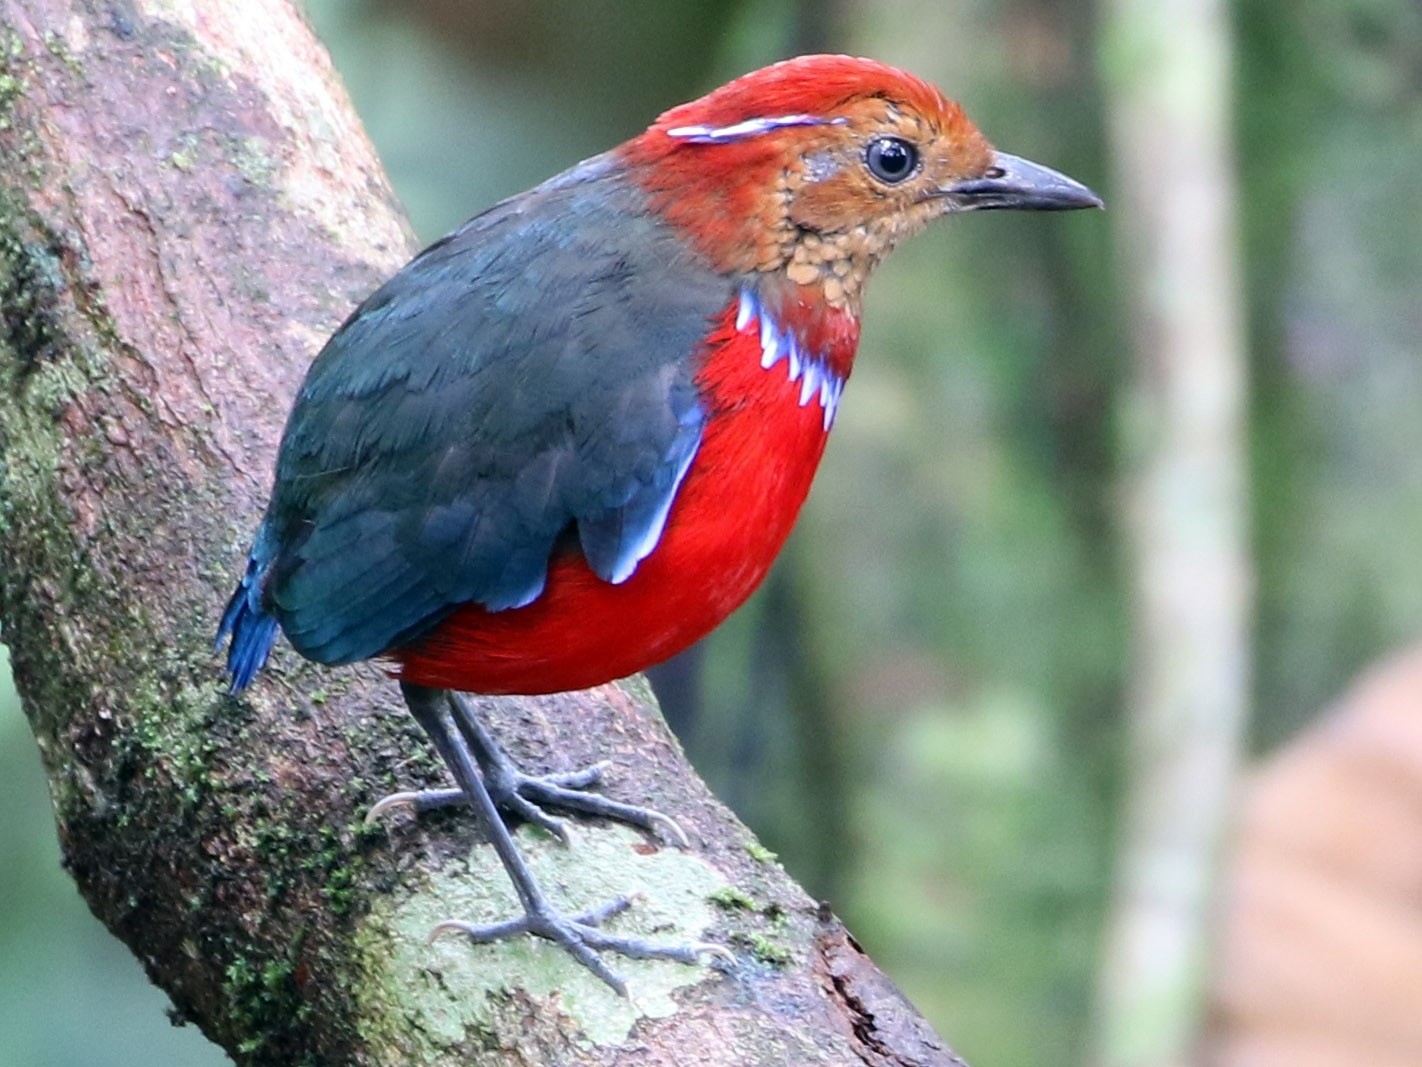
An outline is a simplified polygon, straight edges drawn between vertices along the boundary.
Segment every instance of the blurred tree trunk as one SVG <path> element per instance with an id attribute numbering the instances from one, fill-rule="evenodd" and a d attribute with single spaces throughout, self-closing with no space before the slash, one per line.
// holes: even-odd
<path id="1" fill-rule="evenodd" d="M 1235 218 L 1236 187 L 1230 137 L 1232 114 L 1230 29 L 1223 0 L 1112 0 L 1105 7 L 1102 50 L 1116 177 L 1113 203 L 1136 367 L 1125 401 L 1126 521 L 1132 552 L 1133 641 L 1126 807 L 1115 896 L 1101 981 L 1097 1063 L 1111 1067 L 1161 1067 L 1187 1063 L 1199 1033 L 1211 914 L 1222 832 L 1233 789 L 1249 693 L 1252 571 L 1247 547 L 1244 346 Z"/>
<path id="2" fill-rule="evenodd" d="M 484 701 L 494 727 L 525 766 L 547 767 L 550 751 L 574 766 L 610 755 L 609 790 L 673 814 L 696 845 L 669 850 L 616 827 L 583 826 L 574 854 L 531 831 L 520 835 L 531 862 L 571 908 L 641 888 L 648 898 L 619 922 L 668 941 L 708 935 L 739 953 L 729 970 L 618 960 L 636 999 L 622 1000 L 559 951 L 528 943 L 480 947 L 422 939 L 441 918 L 492 918 L 514 907 L 503 873 L 457 815 L 365 829 L 360 816 L 379 795 L 440 780 L 431 752 L 378 669 L 318 670 L 283 652 L 246 698 L 226 697 L 210 645 L 212 624 L 260 511 L 285 410 L 312 353 L 351 304 L 410 254 L 410 240 L 374 156 L 314 39 L 286 0 L 158 5 L 0 0 L 0 612 L 21 698 L 48 774 L 65 862 L 95 914 L 136 952 L 176 1009 L 243 1064 L 958 1064 L 835 920 L 793 884 L 693 775 L 638 683 L 545 699 Z"/>

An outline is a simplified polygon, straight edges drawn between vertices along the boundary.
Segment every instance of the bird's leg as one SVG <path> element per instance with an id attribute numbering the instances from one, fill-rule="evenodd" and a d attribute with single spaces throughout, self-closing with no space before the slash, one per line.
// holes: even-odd
<path id="1" fill-rule="evenodd" d="M 690 964 L 697 962 L 701 955 L 730 955 L 721 946 L 705 943 L 663 947 L 637 939 L 616 937 L 599 929 L 599 923 L 631 906 L 633 897 L 620 897 L 603 906 L 574 916 L 563 916 L 549 904 L 505 826 L 462 729 L 457 726 L 451 710 L 457 706 L 446 691 L 401 683 L 402 693 L 411 712 L 430 737 L 470 806 L 474 809 L 513 884 L 524 911 L 522 918 L 481 926 L 454 920 L 438 923 L 430 936 L 446 931 L 459 931 L 478 944 L 523 934 L 542 937 L 559 945 L 621 995 L 626 995 L 625 983 L 603 963 L 598 951 L 612 951 L 636 959 L 668 959 Z"/>
<path id="2" fill-rule="evenodd" d="M 673 819 L 655 810 L 621 803 L 586 790 L 598 782 L 606 764 L 601 762 L 572 772 L 535 776 L 522 773 L 484 726 L 462 695 L 444 690 L 457 728 L 477 762 L 497 809 L 544 828 L 567 842 L 572 837 L 567 822 L 548 813 L 545 807 L 625 822 L 651 832 L 663 831 L 682 847 L 690 845 L 684 833 Z M 379 801 L 367 816 L 368 821 L 394 806 L 411 806 L 417 814 L 447 806 L 470 802 L 461 788 L 395 793 Z"/>
<path id="3" fill-rule="evenodd" d="M 549 815 L 543 808 L 550 807 L 573 813 L 622 821 L 650 832 L 665 831 L 682 847 L 689 847 L 689 842 L 678 824 L 668 816 L 651 809 L 621 803 L 587 791 L 587 787 L 597 783 L 608 763 L 602 762 L 568 773 L 537 776 L 526 774 L 519 769 L 483 725 L 468 702 L 461 694 L 449 690 L 448 697 L 457 727 L 475 753 L 497 805 L 525 820 L 540 825 L 567 840 L 568 829 L 565 821 Z"/>

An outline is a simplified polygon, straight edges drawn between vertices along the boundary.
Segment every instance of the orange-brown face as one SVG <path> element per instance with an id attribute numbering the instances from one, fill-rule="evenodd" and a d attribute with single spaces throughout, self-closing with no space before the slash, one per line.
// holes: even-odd
<path id="1" fill-rule="evenodd" d="M 881 63 L 842 56 L 806 56 L 753 72 L 696 101 L 667 111 L 647 132 L 620 150 L 651 197 L 652 207 L 676 226 L 717 268 L 728 273 L 779 273 L 796 285 L 817 287 L 827 304 L 856 312 L 864 280 L 886 253 L 935 218 L 952 211 L 1007 207 L 1054 209 L 1100 205 L 1090 191 L 1052 171 L 997 152 L 957 106 L 929 84 Z"/>
<path id="2" fill-rule="evenodd" d="M 926 114 L 904 103 L 877 97 L 857 100 L 839 110 L 835 124 L 813 130 L 786 155 L 776 191 L 781 214 L 774 228 L 779 240 L 773 258 L 774 268 L 784 269 L 791 281 L 804 285 L 820 281 L 831 304 L 854 299 L 871 269 L 900 242 L 956 206 L 944 192 L 963 179 L 984 176 L 993 168 L 993 150 L 984 137 L 954 107 Z"/>

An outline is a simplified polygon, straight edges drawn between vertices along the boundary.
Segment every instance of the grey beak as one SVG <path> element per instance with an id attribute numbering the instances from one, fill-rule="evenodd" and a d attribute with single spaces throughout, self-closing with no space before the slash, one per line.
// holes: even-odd
<path id="1" fill-rule="evenodd" d="M 1100 198 L 1087 187 L 1054 170 L 1015 156 L 995 151 L 993 168 L 984 176 L 955 183 L 943 189 L 942 194 L 954 203 L 957 210 L 1021 209 L 1030 210 L 1067 210 L 1105 207 Z"/>

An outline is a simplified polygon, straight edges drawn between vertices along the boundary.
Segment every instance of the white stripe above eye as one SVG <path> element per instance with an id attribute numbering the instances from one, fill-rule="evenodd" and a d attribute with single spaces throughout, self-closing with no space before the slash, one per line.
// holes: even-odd
<path id="1" fill-rule="evenodd" d="M 828 118 L 807 114 L 792 114 L 779 116 L 750 118 L 728 126 L 715 127 L 701 124 L 676 127 L 666 131 L 668 136 L 696 144 L 716 144 L 729 143 L 750 138 L 784 127 L 831 125 L 841 125 L 847 121 L 843 116 Z"/>

